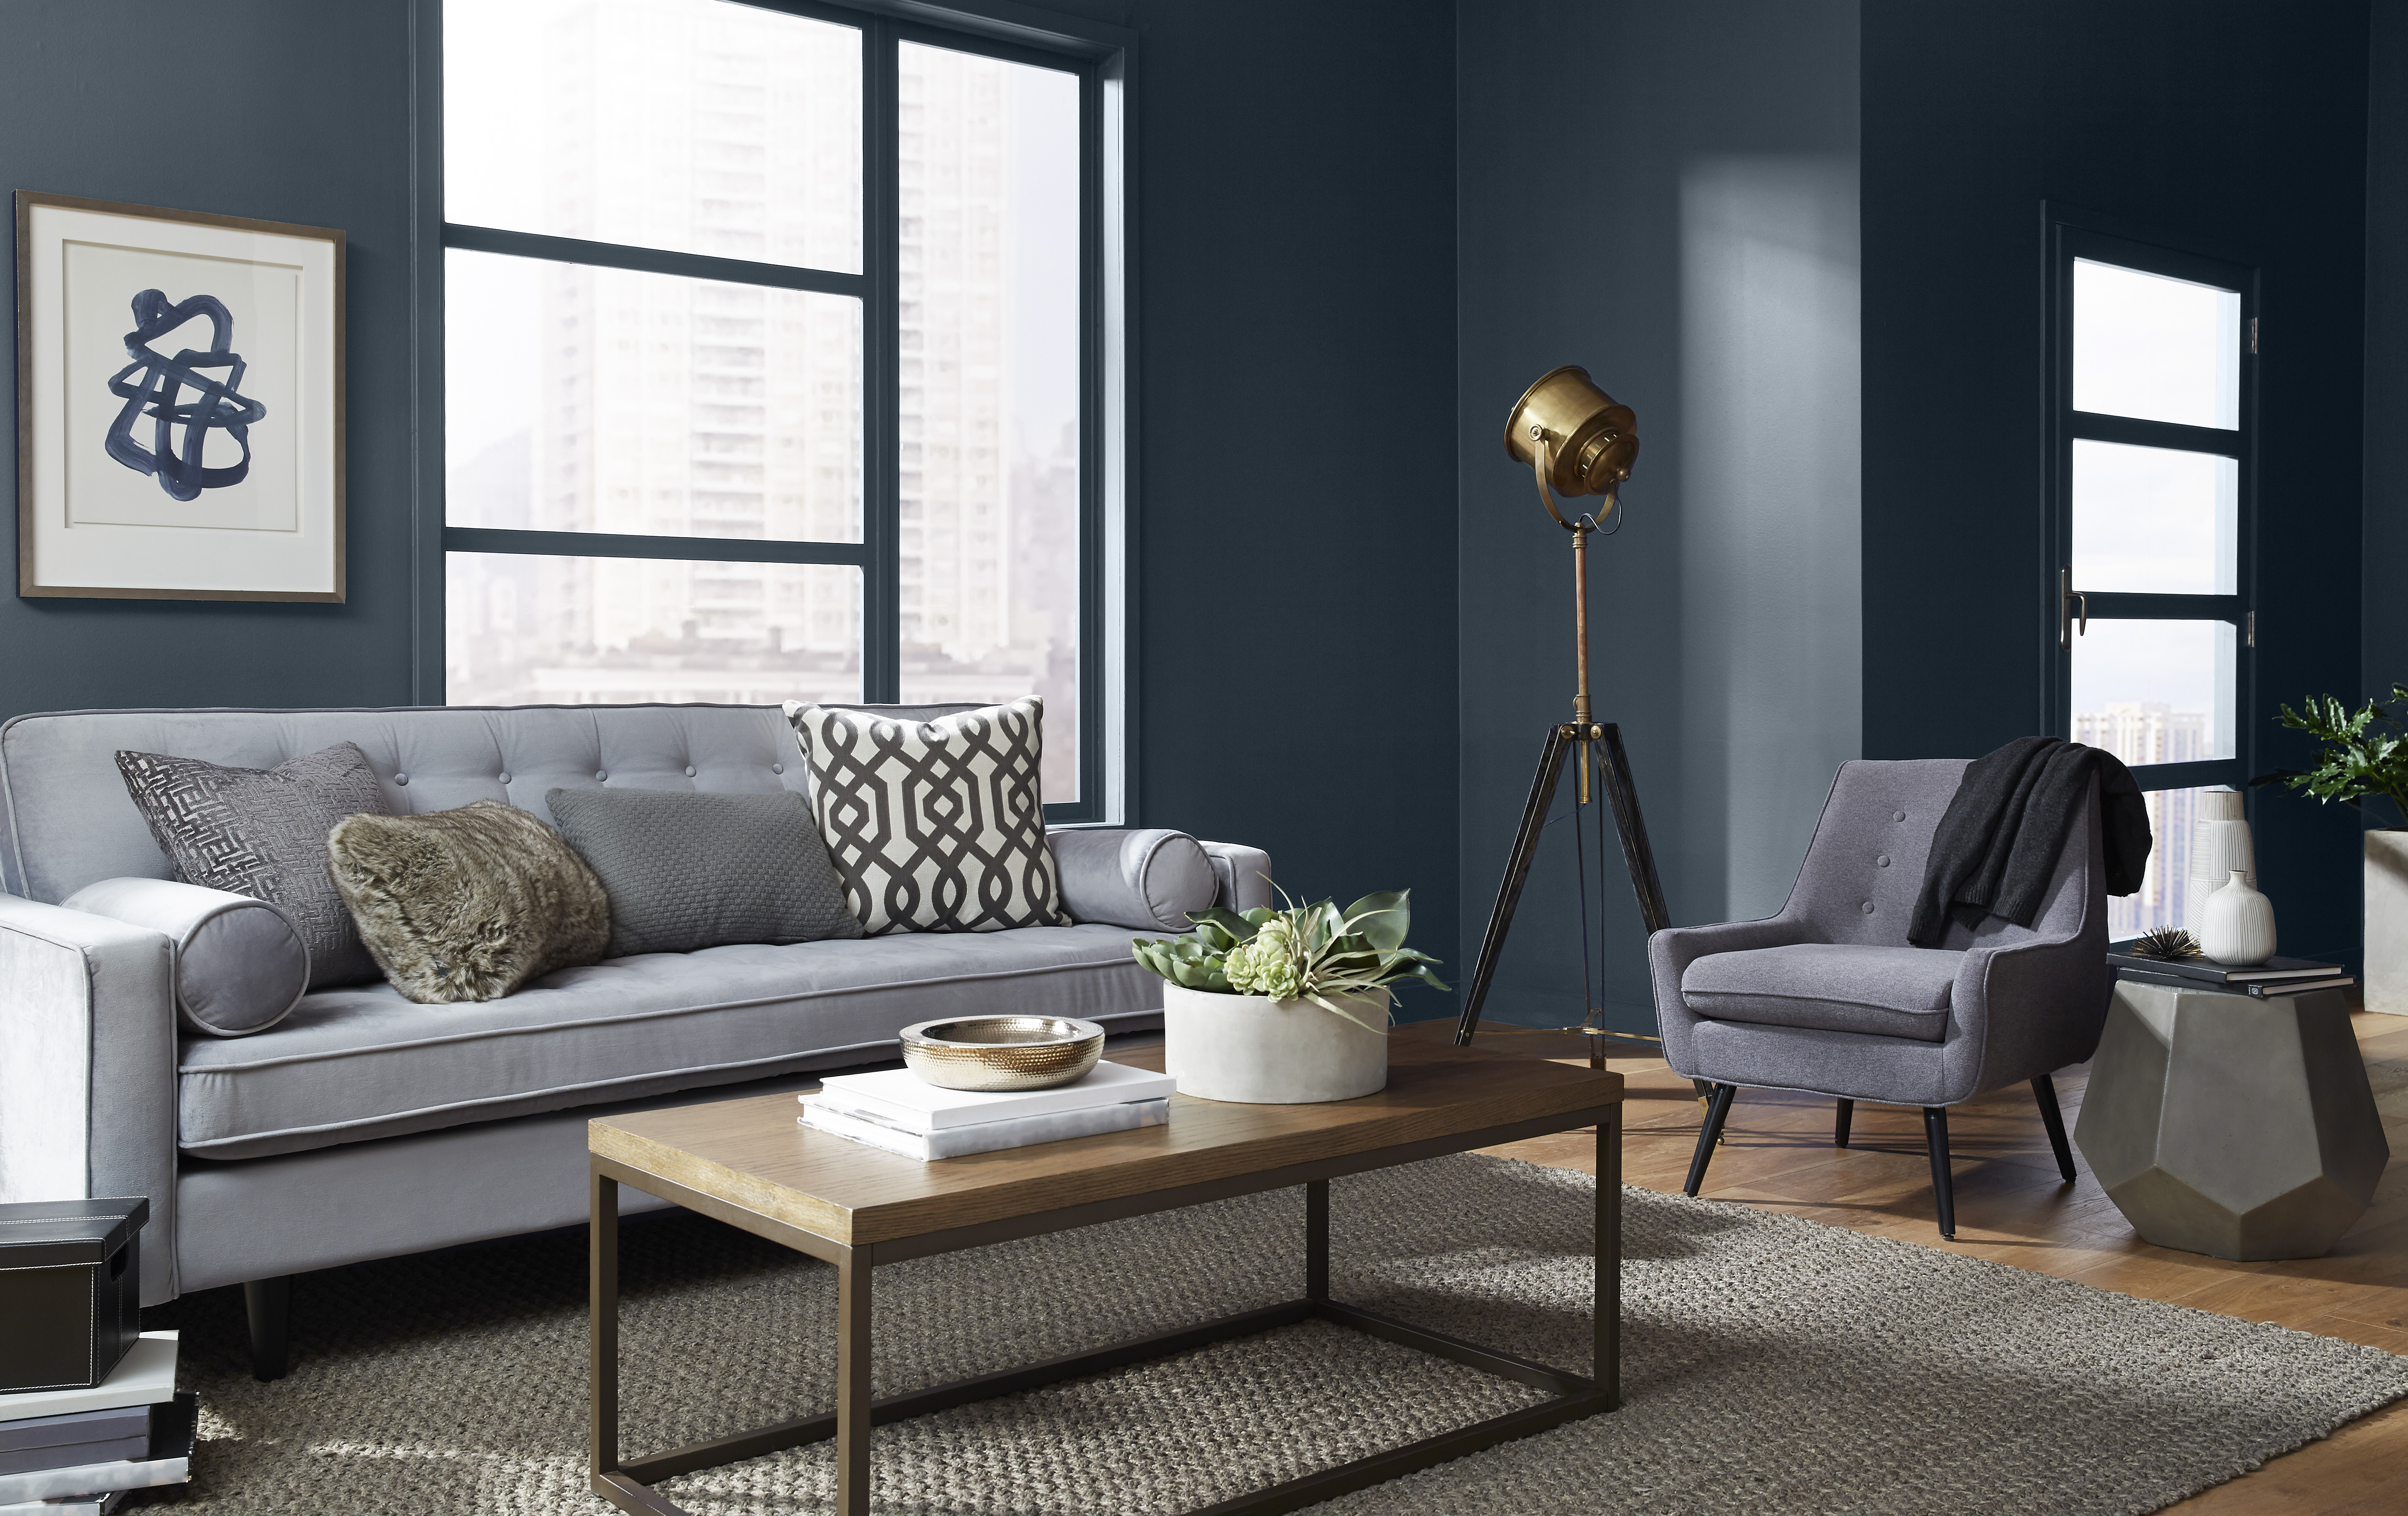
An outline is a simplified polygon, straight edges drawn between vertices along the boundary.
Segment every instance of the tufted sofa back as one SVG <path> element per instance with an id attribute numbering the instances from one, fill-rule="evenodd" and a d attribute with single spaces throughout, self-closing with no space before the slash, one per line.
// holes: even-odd
<path id="1" fill-rule="evenodd" d="M 395 812 L 423 813 L 500 799 L 551 820 L 542 798 L 550 788 L 629 787 L 733 793 L 807 791 L 807 772 L 793 730 L 777 706 L 649 704 L 614 706 L 439 707 L 331 710 L 111 710 L 26 715 L 0 726 L 0 884 L 10 893 L 53 904 L 95 880 L 124 876 L 168 877 L 169 867 L 122 786 L 112 755 L 122 748 L 187 757 L 230 766 L 263 769 L 346 740 L 365 750 Z M 910 717 L 966 707 L 869 707 Z"/>

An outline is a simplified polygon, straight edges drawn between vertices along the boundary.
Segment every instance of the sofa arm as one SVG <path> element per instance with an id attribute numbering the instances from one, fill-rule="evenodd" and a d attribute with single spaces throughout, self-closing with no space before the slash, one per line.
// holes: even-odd
<path id="1" fill-rule="evenodd" d="M 1785 914 L 1759 920 L 1660 930 L 1648 939 L 1648 956 L 1660 1034 L 1669 1064 L 1681 1076 L 1696 1078 L 1696 1063 L 1690 1053 L 1690 1033 L 1698 1018 L 1689 1011 L 1682 995 L 1682 982 L 1688 967 L 1698 959 L 1715 953 L 1753 950 L 1797 944 L 1810 940 L 1809 925 Z"/>
<path id="2" fill-rule="evenodd" d="M 177 1160 L 177 1045 L 169 938 L 162 933 L 86 913 L 0 894 L 0 1202 L 144 1196 L 150 1200 L 150 1219 L 142 1234 L 143 1305 L 176 1297 L 174 1200 Z"/>
<path id="3" fill-rule="evenodd" d="M 1185 833 L 1161 829 L 1071 830 L 1048 832 L 1048 841 L 1055 860 L 1063 904 L 1076 922 L 1111 924 L 1143 931 L 1184 932 L 1191 928 L 1190 914 L 1211 906 L 1218 891 L 1215 872 L 1202 846 Z"/>
<path id="4" fill-rule="evenodd" d="M 1266 851 L 1242 845 L 1200 841 L 1199 845 L 1210 860 L 1218 885 L 1211 904 L 1235 911 L 1274 905 L 1270 857 Z"/>

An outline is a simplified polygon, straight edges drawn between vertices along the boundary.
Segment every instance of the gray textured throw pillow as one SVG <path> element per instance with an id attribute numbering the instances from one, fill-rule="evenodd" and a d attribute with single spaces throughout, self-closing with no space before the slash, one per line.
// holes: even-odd
<path id="1" fill-rule="evenodd" d="M 349 815 L 390 815 L 390 808 L 365 752 L 346 742 L 264 770 L 235 768 L 187 758 L 126 751 L 114 755 L 126 788 L 181 882 L 254 898 L 281 907 L 293 917 L 308 948 L 311 989 L 371 980 L 379 974 L 329 874 L 327 841 L 330 830 Z"/>
<path id="2" fill-rule="evenodd" d="M 912 931 L 975 931 L 1070 924 L 1061 906 L 1055 862 L 1046 844 L 1040 787 L 1042 703 L 1027 698 L 922 721 L 898 720 L 888 715 L 789 702 L 784 706 L 810 766 L 813 811 L 856 913 L 869 934 Z"/>
<path id="3" fill-rule="evenodd" d="M 404 816 L 354 816 L 337 827 L 329 840 L 333 874 L 369 949 L 396 990 L 421 1003 L 490 1001 L 509 995 L 526 981 L 554 969 L 594 962 L 603 955 L 609 927 L 608 897 L 576 851 L 539 818 L 499 801 L 485 800 L 453 810 Z"/>
<path id="4" fill-rule="evenodd" d="M 674 953 L 724 945 L 803 942 L 864 935 L 807 803 L 799 793 L 723 794 L 659 790 L 554 788 L 545 800 L 562 832 L 598 876 L 609 897 L 611 929 L 609 954 Z"/>

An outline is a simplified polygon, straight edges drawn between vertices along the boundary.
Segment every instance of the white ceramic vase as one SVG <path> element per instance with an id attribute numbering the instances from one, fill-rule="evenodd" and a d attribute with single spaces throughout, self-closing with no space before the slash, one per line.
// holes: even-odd
<path id="1" fill-rule="evenodd" d="M 2243 811 L 2243 795 L 2224 788 L 2200 791 L 2188 864 L 2183 926 L 2196 934 L 2201 928 L 2207 901 L 2236 870 L 2255 888 L 2256 876 L 2252 836 Z"/>
<path id="2" fill-rule="evenodd" d="M 1166 1069 L 1182 1094 L 1216 1101 L 1254 1104 L 1309 1104 L 1350 1099 L 1382 1090 L 1387 1079 L 1388 1040 L 1385 1031 L 1372 1032 L 1310 1001 L 1282 1001 L 1261 996 L 1200 991 L 1165 982 Z M 1385 1028 L 1389 992 L 1383 989 L 1335 1002 L 1373 1027 Z"/>
<path id="3" fill-rule="evenodd" d="M 2273 954 L 2276 944 L 2275 921 L 2270 900 L 2249 884 L 2243 873 L 2232 870 L 2228 883 L 2208 898 L 2197 935 L 2205 956 L 2223 963 L 2247 965 L 2261 963 Z"/>
<path id="4" fill-rule="evenodd" d="M 2369 830 L 2364 835 L 2364 1002 L 2366 1010 L 2408 1016 L 2408 828 Z"/>

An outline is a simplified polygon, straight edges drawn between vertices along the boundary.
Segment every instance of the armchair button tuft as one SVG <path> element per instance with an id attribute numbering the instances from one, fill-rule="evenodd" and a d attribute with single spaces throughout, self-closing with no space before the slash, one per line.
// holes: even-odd
<path id="1" fill-rule="evenodd" d="M 1904 822 L 1907 818 L 1907 815 L 1903 810 L 1894 812 L 1893 820 L 1896 822 Z"/>
<path id="2" fill-rule="evenodd" d="M 1864 901 L 1861 906 L 1862 913 L 1869 916 L 1875 913 L 1875 903 L 1870 901 Z"/>
<path id="3" fill-rule="evenodd" d="M 1877 856 L 1877 866 L 1887 869 L 1891 864 L 1891 859 L 1886 855 Z"/>
<path id="4" fill-rule="evenodd" d="M 783 769 L 782 762 L 771 764 L 773 773 L 782 774 Z"/>
<path id="5" fill-rule="evenodd" d="M 407 786 L 408 782 L 408 774 L 405 772 L 397 772 L 394 775 L 394 783 L 398 786 Z"/>
<path id="6" fill-rule="evenodd" d="M 689 778 L 695 777 L 696 773 L 695 768 L 690 764 L 684 767 L 684 775 Z"/>
<path id="7" fill-rule="evenodd" d="M 507 785 L 512 782 L 510 773 L 507 772 L 502 772 L 497 777 L 500 784 Z"/>
<path id="8" fill-rule="evenodd" d="M 597 770 L 595 775 L 595 781 L 607 781 L 608 775 L 608 770 Z"/>

